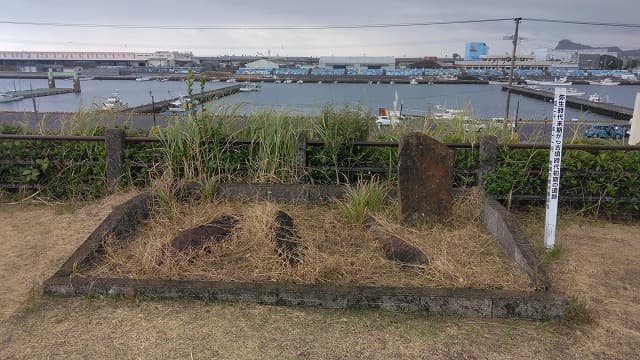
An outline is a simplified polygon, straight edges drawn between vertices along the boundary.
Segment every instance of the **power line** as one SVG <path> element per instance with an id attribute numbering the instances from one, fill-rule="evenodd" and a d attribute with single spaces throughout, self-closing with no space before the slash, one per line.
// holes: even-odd
<path id="1" fill-rule="evenodd" d="M 611 23 L 605 22 L 578 21 L 574 20 L 549 19 L 539 18 L 521 18 L 525 21 L 537 22 L 554 23 L 566 24 L 581 25 L 598 26 L 617 27 L 640 28 L 640 24 Z"/>
<path id="2" fill-rule="evenodd" d="M 232 26 L 208 25 L 148 25 L 126 24 L 113 24 L 81 23 L 48 22 L 18 21 L 0 20 L 0 24 L 39 26 L 66 27 L 101 28 L 145 29 L 170 30 L 314 30 L 337 29 L 355 29 L 378 28 L 409 27 L 462 24 L 510 21 L 512 22 L 513 18 L 498 18 L 494 19 L 477 19 L 448 21 L 426 22 L 394 23 L 368 24 L 345 24 L 323 25 L 280 25 L 248 26 L 244 25 Z"/>

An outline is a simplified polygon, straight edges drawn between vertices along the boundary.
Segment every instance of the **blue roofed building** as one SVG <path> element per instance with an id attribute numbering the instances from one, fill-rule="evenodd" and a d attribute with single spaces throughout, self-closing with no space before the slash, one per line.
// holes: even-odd
<path id="1" fill-rule="evenodd" d="M 464 59 L 469 61 L 475 61 L 480 60 L 480 56 L 484 55 L 488 55 L 489 51 L 489 48 L 487 44 L 483 42 L 469 42 L 465 44 L 465 54 Z"/>

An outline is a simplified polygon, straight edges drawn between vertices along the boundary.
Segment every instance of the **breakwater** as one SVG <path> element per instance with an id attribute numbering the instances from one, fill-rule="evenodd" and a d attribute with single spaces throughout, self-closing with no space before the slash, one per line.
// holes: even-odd
<path id="1" fill-rule="evenodd" d="M 228 96 L 239 92 L 241 85 L 233 85 L 228 87 L 207 91 L 203 93 L 195 94 L 192 97 L 199 102 L 202 103 Z M 138 113 L 151 113 L 155 112 L 158 113 L 166 111 L 171 103 L 179 99 L 178 97 L 170 99 L 138 106 L 125 109 L 119 112 Z"/>
<path id="2" fill-rule="evenodd" d="M 633 109 L 626 107 L 609 103 L 597 102 L 591 101 L 579 97 L 571 96 L 567 96 L 566 105 L 572 108 L 608 116 L 612 117 L 616 119 L 627 120 L 633 116 Z M 554 97 L 554 92 L 542 90 L 537 90 L 521 87 L 516 87 L 512 86 L 510 89 L 513 94 L 517 94 L 545 101 L 553 101 Z M 502 91 L 509 91 L 509 86 L 503 86 Z"/>

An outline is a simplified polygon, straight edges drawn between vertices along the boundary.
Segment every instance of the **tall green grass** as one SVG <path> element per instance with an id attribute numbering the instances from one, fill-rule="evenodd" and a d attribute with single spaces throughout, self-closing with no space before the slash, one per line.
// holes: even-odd
<path id="1" fill-rule="evenodd" d="M 343 215 L 350 223 L 357 224 L 361 224 L 364 218 L 367 213 L 376 213 L 383 209 L 387 199 L 390 188 L 389 183 L 382 181 L 377 178 L 374 178 L 368 181 L 358 180 L 355 185 L 349 184 L 346 185 L 345 196 L 344 200 L 336 200 L 336 203 Z"/>
<path id="2" fill-rule="evenodd" d="M 248 173 L 247 177 L 250 182 L 259 183 L 293 183 L 299 181 L 305 174 L 299 174 L 296 170 L 296 166 L 298 147 L 298 138 L 300 134 L 309 134 L 309 119 L 283 112 L 265 111 L 249 115 L 245 128 L 239 133 L 242 138 L 251 140 L 247 162 Z"/>

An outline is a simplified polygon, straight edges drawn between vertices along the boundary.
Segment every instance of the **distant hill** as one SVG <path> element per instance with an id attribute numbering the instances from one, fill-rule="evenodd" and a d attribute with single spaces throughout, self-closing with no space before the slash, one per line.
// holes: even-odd
<path id="1" fill-rule="evenodd" d="M 573 41 L 566 39 L 562 39 L 564 40 L 560 40 L 555 48 L 557 50 L 581 50 L 592 49 L 597 48 L 591 46 L 573 42 Z M 617 52 L 621 54 L 627 53 L 616 46 L 608 46 L 606 47 L 596 47 L 599 49 L 605 48 L 611 52 Z M 630 51 L 636 51 L 635 49 Z"/>

